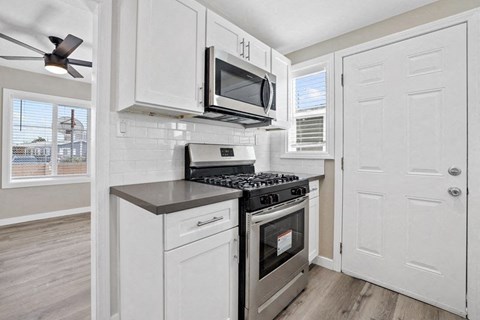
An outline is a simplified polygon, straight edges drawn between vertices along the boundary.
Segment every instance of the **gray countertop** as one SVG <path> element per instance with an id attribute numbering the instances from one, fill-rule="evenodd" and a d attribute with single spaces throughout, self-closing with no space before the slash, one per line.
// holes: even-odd
<path id="1" fill-rule="evenodd" d="M 286 172 L 270 171 L 266 171 L 269 173 L 288 174 L 292 174 L 296 175 L 301 179 L 307 179 L 310 181 L 318 180 L 324 177 L 324 174 L 310 174 L 306 173 L 290 172 Z"/>
<path id="2" fill-rule="evenodd" d="M 298 173 L 294 173 L 301 179 L 308 179 L 310 181 L 318 180 L 324 177 L 324 174 L 316 174 Z"/>
<path id="3" fill-rule="evenodd" d="M 240 198 L 243 193 L 241 190 L 222 187 L 182 180 L 170 181 L 120 186 L 115 186 L 110 188 L 110 193 L 134 204 L 157 215 L 179 211 L 223 201 Z"/>

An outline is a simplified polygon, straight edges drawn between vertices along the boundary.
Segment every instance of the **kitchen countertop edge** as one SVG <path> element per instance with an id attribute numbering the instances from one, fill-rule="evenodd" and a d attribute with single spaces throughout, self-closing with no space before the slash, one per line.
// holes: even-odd
<path id="1" fill-rule="evenodd" d="M 120 188 L 124 188 L 128 186 L 110 186 L 110 194 L 114 195 L 129 202 L 154 214 L 159 215 L 171 213 L 194 208 L 229 200 L 241 198 L 244 193 L 240 190 L 224 188 L 225 193 L 212 195 L 207 193 L 205 196 L 200 195 L 195 197 L 182 199 L 182 201 L 166 202 L 164 204 L 160 203 L 152 203 L 143 199 L 124 190 L 120 190 Z M 186 180 L 178 180 L 182 182 Z M 189 182 L 193 184 L 197 182 Z"/>

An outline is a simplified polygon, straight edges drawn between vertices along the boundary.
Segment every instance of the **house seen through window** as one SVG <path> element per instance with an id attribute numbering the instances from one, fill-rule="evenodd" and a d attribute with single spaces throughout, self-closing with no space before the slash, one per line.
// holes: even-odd
<path id="1" fill-rule="evenodd" d="M 50 101 L 45 99 L 37 100 L 13 95 L 9 102 L 10 111 L 9 116 L 9 135 L 8 140 L 3 143 L 8 143 L 10 151 L 9 176 L 11 182 L 47 178 L 64 178 L 88 175 L 89 141 L 89 129 L 90 109 L 81 106 L 58 103 L 54 98 Z"/>
<path id="2" fill-rule="evenodd" d="M 292 117 L 291 126 L 288 136 L 288 152 L 296 152 L 313 153 L 326 151 L 326 124 L 327 90 L 327 73 L 325 69 L 316 72 L 299 76 L 293 78 L 293 86 Z"/>

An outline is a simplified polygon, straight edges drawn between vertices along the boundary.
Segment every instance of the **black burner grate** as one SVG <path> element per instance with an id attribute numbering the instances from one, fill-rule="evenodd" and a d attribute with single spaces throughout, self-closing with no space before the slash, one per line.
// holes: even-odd
<path id="1" fill-rule="evenodd" d="M 210 176 L 197 179 L 195 181 L 209 184 L 222 186 L 244 190 L 261 188 L 263 187 L 277 185 L 294 181 L 299 180 L 298 176 L 290 174 L 274 173 L 258 173 L 256 174 L 246 174 L 226 175 Z"/>

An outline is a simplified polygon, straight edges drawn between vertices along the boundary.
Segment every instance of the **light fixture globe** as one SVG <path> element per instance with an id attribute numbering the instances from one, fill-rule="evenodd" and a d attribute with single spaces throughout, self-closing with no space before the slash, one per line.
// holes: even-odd
<path id="1" fill-rule="evenodd" d="M 45 54 L 44 57 L 45 64 L 45 68 L 46 70 L 55 74 L 66 74 L 67 72 L 67 59 L 63 58 L 63 59 L 56 56 L 52 54 Z"/>

